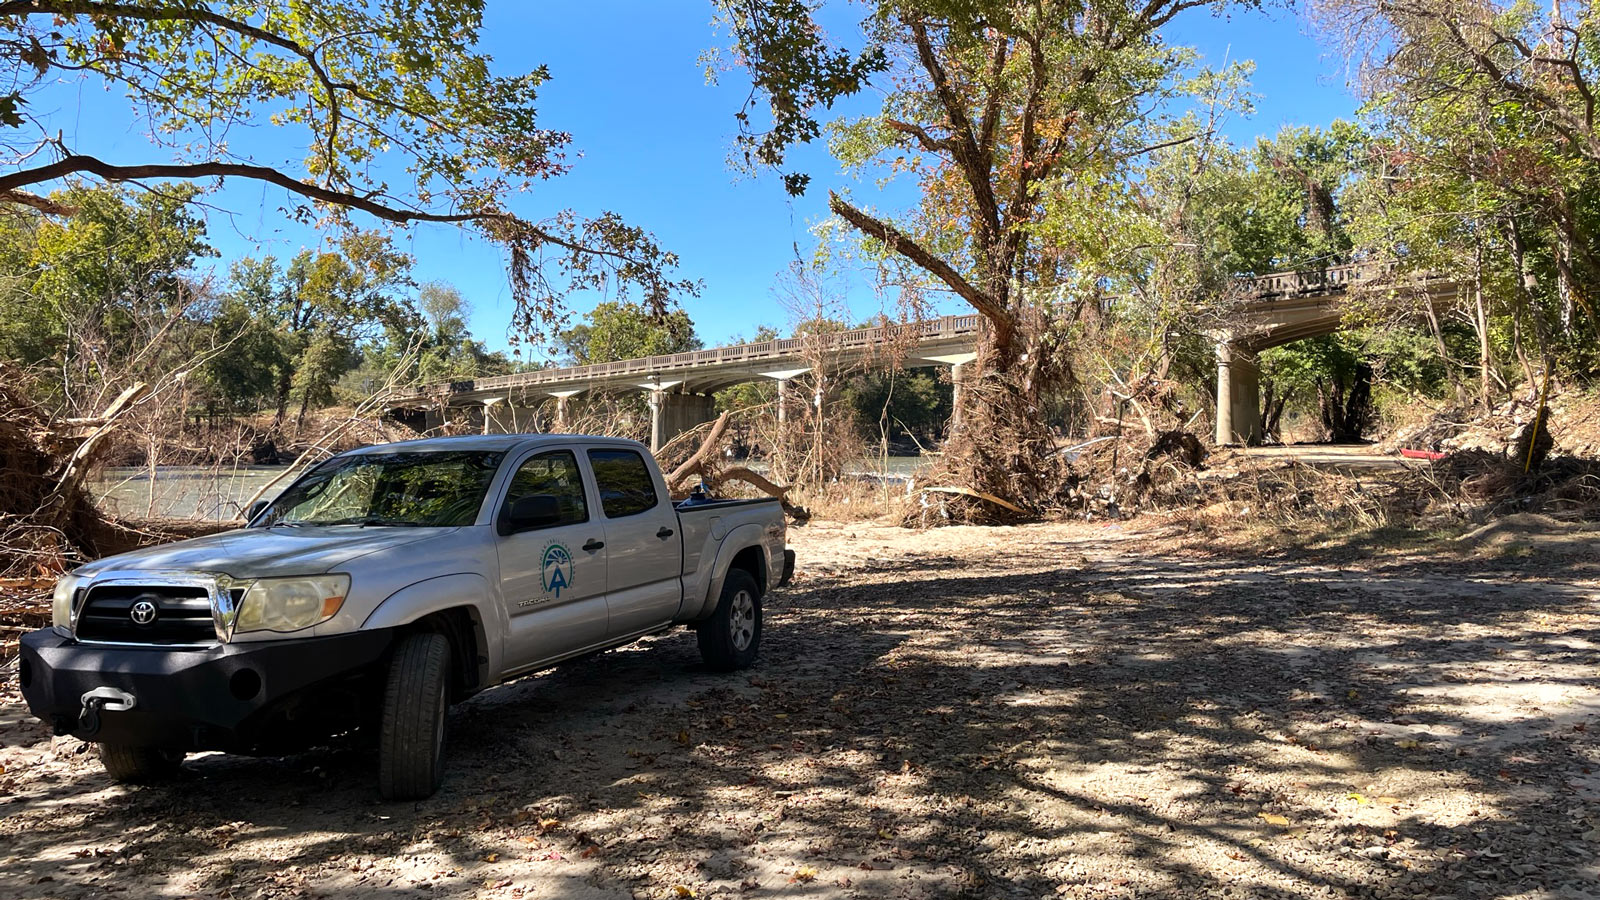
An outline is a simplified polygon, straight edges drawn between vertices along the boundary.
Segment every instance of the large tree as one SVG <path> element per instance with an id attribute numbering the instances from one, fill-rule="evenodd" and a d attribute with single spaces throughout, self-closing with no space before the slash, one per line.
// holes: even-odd
<path id="1" fill-rule="evenodd" d="M 737 58 L 770 110 L 770 127 L 755 125 L 748 107 L 740 112 L 743 147 L 753 164 L 785 167 L 788 149 L 821 133 L 820 116 L 837 100 L 871 82 L 883 99 L 875 114 L 835 124 L 833 150 L 847 165 L 874 165 L 918 178 L 922 203 L 898 219 L 837 192 L 829 194 L 829 210 L 924 284 L 955 294 L 984 316 L 990 328 L 982 357 L 985 381 L 964 394 L 970 407 L 961 416 L 969 443 L 950 456 L 970 461 L 952 476 L 1034 510 L 1049 505 L 1063 482 L 1057 456 L 1041 422 L 1041 392 L 1061 379 L 1061 318 L 1046 298 L 1051 290 L 1076 281 L 1076 249 L 1035 238 L 1055 200 L 1087 183 L 1097 182 L 1171 136 L 1159 122 L 1189 55 L 1162 40 L 1161 28 L 1186 10 L 1217 4 L 1204 0 L 878 0 L 866 3 L 865 46 L 853 51 L 832 43 L 816 20 L 817 5 L 803 0 L 718 0 Z M 795 193 L 807 187 L 804 173 L 787 172 L 786 185 Z"/>
<path id="2" fill-rule="evenodd" d="M 566 291 L 601 285 L 635 291 L 646 305 L 663 310 L 676 290 L 693 288 L 669 275 L 677 260 L 642 231 L 609 212 L 589 218 L 554 209 L 537 222 L 511 212 L 506 199 L 564 171 L 569 134 L 541 126 L 536 113 L 537 90 L 550 75 L 543 67 L 513 75 L 496 74 L 492 59 L 478 49 L 484 0 L 126 0 L 0 0 L 0 58 L 9 64 L 7 88 L 0 91 L 0 199 L 55 214 L 71 212 L 70 205 L 37 190 L 70 177 L 139 183 L 152 179 L 248 179 L 286 190 L 297 217 L 346 222 L 354 211 L 390 223 L 438 222 L 468 225 L 509 248 L 515 326 L 521 334 L 538 335 Z M 113 160 L 95 143 L 108 132 L 90 128 L 64 141 L 56 116 L 63 83 L 122 91 L 152 145 L 146 159 Z M 306 148 L 303 157 L 273 150 L 285 146 Z M 253 129 L 270 124 L 270 139 Z"/>
<path id="3" fill-rule="evenodd" d="M 332 402 L 334 384 L 359 362 L 358 345 L 390 331 L 404 331 L 419 318 L 404 291 L 410 287 L 411 257 L 396 251 L 384 235 L 371 232 L 351 232 L 333 249 L 320 252 L 300 251 L 285 268 L 274 258 L 240 260 L 234 264 L 232 300 L 243 305 L 256 318 L 271 323 L 278 337 L 279 354 L 274 393 L 277 420 L 282 421 L 292 398 L 299 398 L 301 418 L 308 409 Z"/>
<path id="4" fill-rule="evenodd" d="M 1317 0 L 1317 14 L 1358 65 L 1391 170 L 1366 198 L 1383 212 L 1385 235 L 1373 244 L 1403 267 L 1430 263 L 1430 253 L 1472 285 L 1468 311 L 1480 341 L 1481 394 L 1490 401 L 1496 318 L 1508 318 L 1518 356 L 1527 333 L 1540 344 L 1540 355 L 1580 371 L 1600 365 L 1594 351 L 1600 327 L 1600 213 L 1600 12 L 1590 0 L 1567 0 L 1549 5 L 1461 0 Z"/>
<path id="5" fill-rule="evenodd" d="M 207 244 L 205 224 L 188 204 L 197 193 L 191 186 L 167 184 L 156 192 L 135 194 L 119 189 L 77 187 L 52 194 L 49 202 L 72 208 L 71 216 L 47 216 L 31 211 L 0 217 L 0 358 L 37 369 L 52 401 L 74 415 L 97 406 L 101 390 L 119 391 L 142 373 L 180 364 L 183 358 L 205 348 L 191 345 L 193 320 L 205 312 L 205 288 L 191 280 L 195 260 L 216 254 Z"/>
<path id="6" fill-rule="evenodd" d="M 585 365 L 697 350 L 703 346 L 688 315 L 680 309 L 665 315 L 658 315 L 639 304 L 613 301 L 601 301 L 586 315 L 585 320 L 558 334 L 557 342 L 571 365 Z"/>

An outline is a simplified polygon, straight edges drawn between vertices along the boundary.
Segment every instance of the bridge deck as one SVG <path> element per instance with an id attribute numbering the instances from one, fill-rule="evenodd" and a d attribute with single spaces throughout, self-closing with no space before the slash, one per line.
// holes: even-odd
<path id="1" fill-rule="evenodd" d="M 781 339 L 590 365 L 541 369 L 501 376 L 437 383 L 420 388 L 417 395 L 392 401 L 392 408 L 446 405 L 471 405 L 495 398 L 565 396 L 596 389 L 656 389 L 705 394 L 734 384 L 805 370 L 819 353 L 845 364 L 890 357 L 899 350 L 908 361 L 927 360 L 973 350 L 984 326 L 979 315 L 959 315 L 908 325 L 889 325 L 820 335 Z M 1317 271 L 1276 273 L 1250 279 L 1249 299 L 1228 316 L 1236 327 L 1217 338 L 1253 350 L 1301 337 L 1330 332 L 1338 325 L 1339 298 L 1353 286 L 1388 273 L 1388 268 L 1358 262 Z"/>

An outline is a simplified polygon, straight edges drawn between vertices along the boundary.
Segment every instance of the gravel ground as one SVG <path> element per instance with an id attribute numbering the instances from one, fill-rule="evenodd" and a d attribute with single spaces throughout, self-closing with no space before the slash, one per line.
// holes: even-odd
<path id="1" fill-rule="evenodd" d="M 943 529 L 923 534 L 877 525 L 819 523 L 792 533 L 802 567 L 795 585 L 768 598 L 763 662 L 749 672 L 719 677 L 700 668 L 692 635 L 680 631 L 485 693 L 452 714 L 452 760 L 443 792 L 422 804 L 378 803 L 372 760 L 354 750 L 323 750 L 283 759 L 191 758 L 176 784 L 139 790 L 113 787 L 77 741 L 54 739 L 27 717 L 9 680 L 0 698 L 0 897 L 564 897 L 1600 897 L 1600 556 L 1441 551 L 1368 553 L 1355 546 L 1261 558 L 1150 531 L 1075 525 Z"/>

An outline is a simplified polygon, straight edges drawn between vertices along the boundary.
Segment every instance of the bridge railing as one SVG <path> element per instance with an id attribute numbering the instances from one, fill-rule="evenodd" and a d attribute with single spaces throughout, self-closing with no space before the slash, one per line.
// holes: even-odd
<path id="1" fill-rule="evenodd" d="M 1271 274 L 1250 279 L 1253 297 L 1264 298 L 1342 288 L 1381 276 L 1391 271 L 1393 266 L 1379 263 L 1359 262 L 1332 266 L 1319 270 L 1298 271 Z"/>
<path id="2" fill-rule="evenodd" d="M 421 387 L 424 395 L 484 391 L 566 382 L 578 383 L 612 379 L 626 375 L 652 376 L 689 368 L 791 357 L 810 350 L 845 350 L 889 343 L 910 334 L 929 340 L 978 333 L 984 320 L 978 314 L 941 317 L 920 323 L 887 325 L 825 334 L 771 340 L 711 349 L 581 366 L 551 368 L 465 381 L 436 382 Z M 1263 300 L 1346 287 L 1386 273 L 1389 267 L 1371 263 L 1355 263 L 1328 267 L 1322 270 L 1276 273 L 1251 279 L 1253 298 Z"/>
<path id="3" fill-rule="evenodd" d="M 812 350 L 854 349 L 889 342 L 909 333 L 927 339 L 976 333 L 982 326 L 978 314 L 946 317 L 908 325 L 886 325 L 832 333 L 770 340 L 710 349 L 581 366 L 550 368 L 464 381 L 437 382 L 422 386 L 423 394 L 436 394 L 486 391 L 559 382 L 590 381 L 634 374 L 644 376 L 700 366 L 781 358 Z"/>

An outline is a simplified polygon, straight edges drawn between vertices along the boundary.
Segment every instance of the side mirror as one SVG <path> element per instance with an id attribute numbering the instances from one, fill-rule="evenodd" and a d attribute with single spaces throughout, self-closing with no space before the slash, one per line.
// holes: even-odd
<path id="1" fill-rule="evenodd" d="M 557 524 L 561 521 L 558 502 L 555 496 L 546 494 L 536 494 L 520 498 L 511 503 L 503 517 L 500 531 L 504 535 Z"/>
<path id="2" fill-rule="evenodd" d="M 248 509 L 245 519 L 246 522 L 253 522 L 270 505 L 270 501 L 262 499 L 254 501 Z"/>

